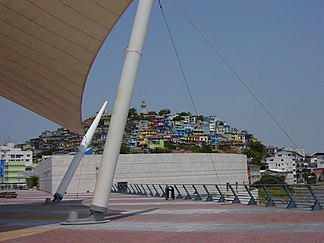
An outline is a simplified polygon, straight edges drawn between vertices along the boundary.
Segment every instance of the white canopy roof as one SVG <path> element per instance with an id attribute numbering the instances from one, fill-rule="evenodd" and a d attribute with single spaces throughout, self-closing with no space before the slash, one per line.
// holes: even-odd
<path id="1" fill-rule="evenodd" d="M 86 80 L 89 70 L 96 55 L 103 42 L 119 18 L 133 0 L 0 0 L 0 95 L 61 125 L 74 132 L 83 133 L 81 112 L 82 98 Z"/>

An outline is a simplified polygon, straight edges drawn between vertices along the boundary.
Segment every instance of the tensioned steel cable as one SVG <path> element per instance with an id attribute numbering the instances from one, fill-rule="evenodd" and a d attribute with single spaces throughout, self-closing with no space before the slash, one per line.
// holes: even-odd
<path id="1" fill-rule="evenodd" d="M 210 47 L 217 55 L 222 61 L 229 69 L 232 73 L 242 84 L 246 89 L 253 97 L 270 117 L 274 122 L 288 138 L 294 145 L 298 150 L 300 148 L 299 147 L 285 130 L 275 118 L 272 114 L 261 101 L 248 86 L 244 81 L 235 71 L 231 66 L 225 59 L 221 54 L 213 45 L 208 39 L 189 18 L 180 8 L 174 1 L 175 0 L 171 0 L 171 1 L 174 5 L 190 24 L 197 32 L 201 37 Z"/>
<path id="2" fill-rule="evenodd" d="M 134 179 L 131 179 L 128 175 L 118 168 L 117 169 L 118 171 L 126 177 L 129 181 L 130 182 L 134 181 L 132 180 Z"/>
<path id="3" fill-rule="evenodd" d="M 172 35 L 169 25 L 160 0 L 158 0 L 161 12 L 162 12 L 163 18 L 167 28 L 172 44 L 174 50 L 177 58 L 178 63 L 180 67 L 182 74 L 184 80 L 190 97 L 194 110 L 198 118 L 198 113 L 193 97 L 191 93 L 190 87 L 187 80 L 178 52 Z M 215 166 L 211 153 L 208 153 L 210 157 L 215 174 L 218 181 L 218 184 L 220 184 L 220 182 Z"/>
<path id="4" fill-rule="evenodd" d="M 188 83 L 187 78 L 184 71 L 181 60 L 180 59 L 180 55 L 179 57 L 178 51 L 175 44 L 171 31 L 167 20 L 162 6 L 160 0 L 158 0 L 159 4 L 163 17 L 165 23 L 172 43 L 173 48 L 175 52 L 179 66 L 181 70 L 182 75 L 186 85 L 190 98 L 195 112 L 198 117 L 198 114 L 194 100 L 191 92 L 190 87 Z"/>
<path id="5" fill-rule="evenodd" d="M 84 161 L 82 157 L 82 159 L 80 171 L 79 179 L 77 189 L 77 197 L 76 195 L 77 199 L 79 194 L 79 189 L 81 180 L 82 174 L 83 161 Z"/>

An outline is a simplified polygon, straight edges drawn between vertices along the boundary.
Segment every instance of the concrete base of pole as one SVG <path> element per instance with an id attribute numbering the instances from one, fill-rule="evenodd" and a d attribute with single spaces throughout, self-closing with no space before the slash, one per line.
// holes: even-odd
<path id="1" fill-rule="evenodd" d="M 107 212 L 107 207 L 103 207 L 91 204 L 90 206 L 90 210 L 92 213 L 92 211 L 96 212 L 100 212 L 103 213 Z"/>
<path id="2" fill-rule="evenodd" d="M 64 196 L 59 193 L 55 193 L 54 196 L 53 201 L 52 199 L 52 203 L 58 203 L 62 201 L 63 197 Z"/>
<path id="3" fill-rule="evenodd" d="M 53 197 L 54 197 L 51 201 L 51 198 L 46 198 L 44 203 L 42 204 L 44 205 L 57 204 L 61 202 L 63 198 L 64 197 L 60 194 L 58 193 L 55 193 Z"/>
<path id="4" fill-rule="evenodd" d="M 69 218 L 65 221 L 67 222 L 61 222 L 61 225 L 78 225 L 93 224 L 97 224 L 110 222 L 110 221 L 105 219 L 104 217 L 104 213 L 102 212 L 92 211 L 91 209 L 91 215 L 87 218 L 78 218 L 78 213 L 75 211 L 71 211 L 69 214 Z"/>
<path id="5" fill-rule="evenodd" d="M 45 202 L 42 204 L 45 205 L 52 204 L 51 198 L 45 198 Z"/>

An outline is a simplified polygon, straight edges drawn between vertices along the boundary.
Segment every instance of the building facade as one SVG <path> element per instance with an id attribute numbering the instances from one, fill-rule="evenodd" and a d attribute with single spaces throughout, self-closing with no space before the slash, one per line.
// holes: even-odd
<path id="1" fill-rule="evenodd" d="M 252 164 L 248 164 L 247 166 L 248 170 L 248 174 L 249 184 L 252 184 L 260 180 L 261 178 L 260 166 Z"/>
<path id="2" fill-rule="evenodd" d="M 180 153 L 176 154 L 120 154 L 118 161 L 114 179 L 114 183 L 122 182 L 126 182 L 130 184 L 224 184 L 229 183 L 233 184 L 238 183 L 248 183 L 247 166 L 247 160 L 245 155 L 237 154 L 218 154 L 196 153 Z M 54 194 L 69 165 L 73 158 L 71 155 L 54 155 L 48 157 L 40 162 L 35 169 L 39 179 L 39 188 Z M 78 168 L 71 183 L 67 190 L 67 193 L 93 193 L 101 161 L 101 155 L 85 155 Z"/>
<path id="3" fill-rule="evenodd" d="M 313 157 L 316 158 L 317 168 L 322 169 L 324 169 L 324 152 L 318 152 L 314 154 Z"/>
<path id="4" fill-rule="evenodd" d="M 26 179 L 20 175 L 20 171 L 31 170 L 32 168 L 33 159 L 32 156 L 32 151 L 25 151 L 15 147 L 14 143 L 7 143 L 0 146 L 0 158 L 3 162 L 3 176 L 2 183 L 9 187 L 26 186 Z"/>
<path id="5" fill-rule="evenodd" d="M 289 184 L 295 184 L 298 182 L 302 182 L 303 178 L 302 177 L 302 171 L 304 167 L 305 159 L 305 153 L 302 149 L 290 148 L 282 148 L 284 149 L 279 149 L 273 154 L 266 158 L 266 162 L 270 171 L 280 174 L 285 175 L 285 182 Z"/>

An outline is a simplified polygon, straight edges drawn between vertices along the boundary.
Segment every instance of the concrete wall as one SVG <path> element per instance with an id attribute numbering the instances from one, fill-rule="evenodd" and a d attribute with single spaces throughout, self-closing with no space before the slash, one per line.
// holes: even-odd
<path id="1" fill-rule="evenodd" d="M 36 174 L 39 178 L 39 187 L 40 189 L 45 191 L 52 192 L 52 157 L 48 157 L 48 158 L 42 160 L 42 162 L 37 165 L 34 170 L 36 170 Z"/>
<path id="2" fill-rule="evenodd" d="M 245 155 L 229 154 L 201 154 L 189 153 L 187 154 L 134 154 L 120 155 L 114 180 L 114 183 L 121 182 L 151 184 L 209 184 L 242 183 L 248 183 L 247 168 L 247 160 Z M 52 156 L 51 158 L 41 162 L 36 168 L 40 181 L 40 189 L 54 194 L 64 174 L 73 158 L 73 156 L 65 155 L 61 156 Z M 67 191 L 69 193 L 84 193 L 88 192 L 92 193 L 94 190 L 96 178 L 101 160 L 101 155 L 86 155 L 83 159 Z M 43 173 L 44 170 L 49 170 L 49 167 L 51 172 Z M 52 175 L 51 182 L 49 181 L 50 175 Z"/>

